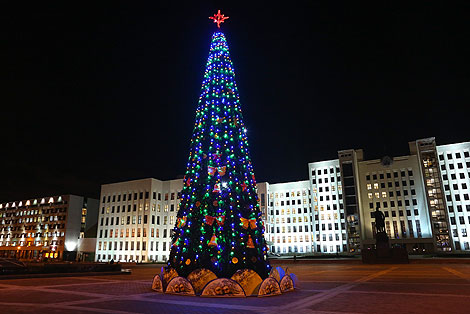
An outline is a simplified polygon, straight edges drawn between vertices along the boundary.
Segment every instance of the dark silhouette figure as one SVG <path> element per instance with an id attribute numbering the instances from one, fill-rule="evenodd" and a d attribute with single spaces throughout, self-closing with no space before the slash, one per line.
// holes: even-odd
<path id="1" fill-rule="evenodd" d="M 384 213 L 380 211 L 378 207 L 377 207 L 375 211 L 375 216 L 374 214 L 375 219 L 375 223 L 378 234 L 380 232 L 385 232 L 385 217 Z"/>

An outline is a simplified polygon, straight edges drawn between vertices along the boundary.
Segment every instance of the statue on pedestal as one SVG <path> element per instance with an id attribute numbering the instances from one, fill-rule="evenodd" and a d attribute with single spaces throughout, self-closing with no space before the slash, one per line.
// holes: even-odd
<path id="1" fill-rule="evenodd" d="M 384 213 L 379 210 L 379 207 L 377 207 L 375 211 L 374 218 L 375 216 L 375 224 L 377 231 L 377 233 L 381 232 L 385 232 L 385 217 Z"/>
<path id="2" fill-rule="evenodd" d="M 368 249 L 362 251 L 362 259 L 363 263 L 371 264 L 392 263 L 409 263 L 407 251 L 405 247 L 396 247 L 391 248 L 390 244 L 390 240 L 386 231 L 385 214 L 379 210 L 379 206 L 377 206 L 373 216 L 375 219 L 375 227 L 376 231 L 375 238 L 376 241 L 375 248 L 368 247 Z"/>
<path id="3" fill-rule="evenodd" d="M 377 233 L 376 238 L 376 248 L 388 248 L 390 247 L 389 242 L 389 238 L 386 232 L 385 231 L 385 217 L 384 213 L 379 210 L 379 207 L 377 207 L 374 214 Z"/>

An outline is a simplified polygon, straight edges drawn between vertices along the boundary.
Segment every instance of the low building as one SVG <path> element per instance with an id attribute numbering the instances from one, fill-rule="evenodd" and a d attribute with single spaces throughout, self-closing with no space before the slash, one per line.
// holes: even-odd
<path id="1" fill-rule="evenodd" d="M 341 175 L 339 160 L 332 160 L 328 161 L 314 162 L 308 164 L 310 189 L 312 193 L 313 226 L 314 238 L 314 252 L 321 253 L 338 253 L 345 252 L 347 247 L 347 242 L 345 212 L 343 196 L 343 185 Z"/>
<path id="2" fill-rule="evenodd" d="M 176 220 L 176 215 L 179 208 L 180 193 L 184 184 L 181 179 L 165 181 L 149 178 L 138 180 L 101 185 L 101 199 L 98 226 L 98 235 L 95 258 L 96 261 L 144 262 L 153 261 L 168 261 L 171 243 L 171 237 Z"/>
<path id="3" fill-rule="evenodd" d="M 91 229 L 96 228 L 98 212 L 98 200 L 74 195 L 63 195 L 0 203 L 0 257 L 13 257 L 23 260 L 42 260 L 46 259 L 57 260 L 76 260 L 79 239 L 84 238 L 86 233 Z"/>
<path id="4" fill-rule="evenodd" d="M 265 225 L 265 238 L 272 253 L 287 253 L 291 254 L 313 252 L 312 246 L 314 241 L 313 232 L 313 220 L 311 202 L 311 193 L 308 181 L 301 181 L 297 182 L 292 182 L 275 184 L 263 183 L 257 184 L 258 196 Z"/>
<path id="5" fill-rule="evenodd" d="M 448 220 L 449 232 L 449 239 L 453 239 L 450 244 L 455 251 L 470 251 L 470 239 L 468 231 L 470 231 L 470 142 L 436 146 L 437 151 L 440 177 L 443 188 L 443 208 Z"/>
<path id="6" fill-rule="evenodd" d="M 362 241 L 363 248 L 374 246 L 376 233 L 374 214 L 375 209 L 379 208 L 385 215 L 385 230 L 389 237 L 392 245 L 397 244 L 406 246 L 408 250 L 433 251 L 433 238 L 423 178 L 421 174 L 420 163 L 416 155 L 409 155 L 394 158 L 386 157 L 382 159 L 362 161 L 358 163 L 359 170 L 358 185 L 361 198 L 360 209 Z"/>

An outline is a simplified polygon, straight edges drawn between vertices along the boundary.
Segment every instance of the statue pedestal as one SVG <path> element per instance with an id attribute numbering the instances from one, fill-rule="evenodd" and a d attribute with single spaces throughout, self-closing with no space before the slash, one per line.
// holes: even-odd
<path id="1" fill-rule="evenodd" d="M 390 247 L 390 243 L 389 238 L 386 232 L 378 232 L 376 236 L 376 248 L 379 249 L 389 249 Z"/>
<path id="2" fill-rule="evenodd" d="M 362 259 L 363 263 L 370 264 L 405 264 L 409 263 L 408 254 L 405 248 L 390 248 L 390 243 L 388 235 L 384 232 L 378 232 L 376 236 L 376 249 L 368 249 L 362 250 Z"/>

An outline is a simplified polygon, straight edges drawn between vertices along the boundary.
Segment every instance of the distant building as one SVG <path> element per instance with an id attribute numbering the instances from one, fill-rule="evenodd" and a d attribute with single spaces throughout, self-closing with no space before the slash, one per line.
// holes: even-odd
<path id="1" fill-rule="evenodd" d="M 392 158 L 387 156 L 376 160 L 364 160 L 362 149 L 338 151 L 338 159 L 327 161 L 308 163 L 309 184 L 304 181 L 274 184 L 262 183 L 258 184 L 258 193 L 266 224 L 266 235 L 272 252 L 282 254 L 304 253 L 329 254 L 343 253 L 354 254 L 375 244 L 375 220 L 373 216 L 375 208 L 379 207 L 385 214 L 386 231 L 389 235 L 391 244 L 406 247 L 409 253 L 470 252 L 470 242 L 467 231 L 470 227 L 470 142 L 437 146 L 434 137 L 409 142 L 410 155 Z M 302 194 L 307 185 L 308 203 L 307 212 L 311 214 L 312 250 L 306 246 L 304 233 L 305 227 L 299 230 L 299 208 L 288 202 L 287 191 L 292 195 Z"/>
<path id="2" fill-rule="evenodd" d="M 282 253 L 306 253 L 313 252 L 312 246 L 314 242 L 311 205 L 311 193 L 309 181 L 299 181 L 299 182 L 277 183 L 279 184 L 257 183 L 258 194 L 265 224 L 265 236 L 271 251 Z"/>
<path id="3" fill-rule="evenodd" d="M 343 184 L 341 178 L 340 164 L 338 159 L 328 161 L 308 163 L 309 175 L 309 182 L 312 193 L 312 199 L 314 242 L 314 252 L 337 253 L 346 251 L 347 245 L 347 234 L 344 203 L 343 196 Z"/>
<path id="4" fill-rule="evenodd" d="M 24 260 L 41 260 L 45 259 L 60 260 L 75 260 L 80 239 L 96 227 L 98 212 L 98 200 L 72 195 L 57 196 L 38 198 L 4 203 L 0 203 L 0 257 L 14 257 Z"/>
<path id="5" fill-rule="evenodd" d="M 98 225 L 98 235 L 95 258 L 96 261 L 124 261 L 129 262 L 166 261 L 170 255 L 171 237 L 176 220 L 176 215 L 179 207 L 180 193 L 183 186 L 182 179 L 163 181 L 150 178 L 145 179 L 102 185 Z"/>
<path id="6" fill-rule="evenodd" d="M 442 193 L 444 206 L 440 207 L 439 210 L 443 210 L 447 215 L 435 213 L 435 215 L 447 220 L 449 228 L 449 239 L 452 239 L 451 246 L 456 251 L 470 251 L 470 239 L 467 232 L 470 231 L 470 142 L 462 143 L 437 146 L 438 160 L 438 167 L 443 188 Z"/>
<path id="7" fill-rule="evenodd" d="M 433 250 L 433 239 L 424 183 L 419 160 L 416 155 L 409 155 L 395 158 L 385 157 L 381 160 L 358 161 L 358 184 L 360 199 L 360 213 L 362 246 L 367 247 L 375 245 L 375 238 L 376 232 L 374 214 L 375 209 L 379 208 L 385 215 L 385 230 L 389 236 L 392 244 L 407 245 L 409 252 L 414 248 L 424 249 L 429 252 Z"/>
<path id="8" fill-rule="evenodd" d="M 470 239 L 467 232 L 470 227 L 470 142 L 437 146 L 433 137 L 409 142 L 410 154 L 405 156 L 365 160 L 361 148 L 338 151 L 338 159 L 308 163 L 308 180 L 273 184 L 265 182 L 257 185 L 259 202 L 265 227 L 265 235 L 270 251 L 275 254 L 359 254 L 361 250 L 374 246 L 376 233 L 374 211 L 378 206 L 385 215 L 385 229 L 390 238 L 390 244 L 404 247 L 411 253 L 429 253 L 470 252 Z M 109 261 L 166 261 L 169 255 L 172 230 L 175 224 L 182 184 L 182 180 L 160 181 L 153 178 L 102 185 L 96 260 Z"/>

